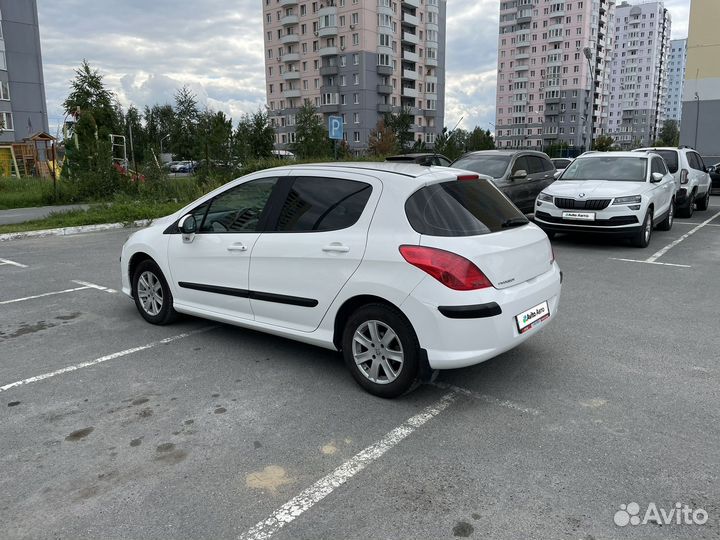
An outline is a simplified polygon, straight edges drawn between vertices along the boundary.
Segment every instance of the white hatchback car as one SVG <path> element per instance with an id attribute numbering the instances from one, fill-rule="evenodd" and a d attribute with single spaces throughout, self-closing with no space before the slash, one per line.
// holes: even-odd
<path id="1" fill-rule="evenodd" d="M 121 250 L 122 291 L 133 298 L 141 315 L 150 323 L 167 324 L 179 312 L 250 328 L 343 352 L 347 364 L 357 382 L 370 392 L 383 397 L 397 397 L 438 370 L 475 365 L 517 346 L 540 329 L 557 313 L 562 277 L 546 235 L 532 223 L 487 178 L 462 170 L 405 164 L 356 164 L 295 165 L 257 172 L 226 184 L 172 215 L 132 235 Z"/>
<path id="2" fill-rule="evenodd" d="M 675 209 L 675 183 L 662 158 L 658 154 L 630 152 L 600 152 L 581 155 L 566 168 L 557 181 L 543 191 L 536 199 L 535 212 L 535 222 L 551 236 L 558 232 L 586 232 L 610 234 L 630 237 L 635 245 L 643 248 L 648 245 L 655 225 L 662 230 L 670 230 L 673 224 Z"/>

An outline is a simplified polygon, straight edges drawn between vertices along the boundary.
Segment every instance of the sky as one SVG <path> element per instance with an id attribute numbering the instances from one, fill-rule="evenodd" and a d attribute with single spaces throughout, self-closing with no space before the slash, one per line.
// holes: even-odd
<path id="1" fill-rule="evenodd" d="M 106 83 L 125 107 L 172 103 L 176 90 L 186 84 L 196 95 L 200 106 L 223 111 L 237 121 L 243 113 L 252 112 L 265 104 L 264 55 L 261 0 L 83 0 L 38 0 L 38 5 L 46 90 L 51 131 L 55 133 L 63 118 L 62 103 L 68 93 L 69 83 L 84 58 L 103 75 Z M 445 125 L 452 129 L 462 117 L 461 127 L 491 129 L 495 118 L 495 99 L 499 0 L 449 0 L 447 9 L 446 108 Z M 690 0 L 665 0 L 672 17 L 672 39 L 686 38 Z"/>

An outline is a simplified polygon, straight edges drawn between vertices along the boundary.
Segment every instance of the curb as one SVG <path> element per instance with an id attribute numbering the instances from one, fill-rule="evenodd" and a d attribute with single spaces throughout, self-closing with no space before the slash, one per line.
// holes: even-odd
<path id="1" fill-rule="evenodd" d="M 127 223 L 118 223 L 100 224 L 50 229 L 0 234 L 0 242 L 29 238 L 38 238 L 52 236 L 66 236 L 91 232 L 95 232 L 134 227 L 146 227 L 153 221 L 149 219 L 139 220 Z"/>

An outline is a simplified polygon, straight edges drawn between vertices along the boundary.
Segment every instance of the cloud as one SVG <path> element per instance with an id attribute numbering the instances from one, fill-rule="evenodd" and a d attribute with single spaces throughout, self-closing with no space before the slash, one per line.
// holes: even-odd
<path id="1" fill-rule="evenodd" d="M 242 114 L 254 111 L 265 104 L 264 57 L 261 0 L 152 0 L 92 0 L 64 0 L 60 2 L 38 1 L 47 98 L 51 127 L 62 122 L 62 104 L 75 71 L 84 57 L 104 75 L 108 87 L 114 91 L 124 106 L 134 104 L 140 108 L 157 103 L 172 103 L 175 92 L 185 84 L 195 93 L 201 106 L 223 111 L 237 121 Z M 495 119 L 495 104 L 499 0 L 449 0 L 447 5 L 446 106 L 445 124 L 451 127 L 462 117 L 462 126 L 469 129 L 477 125 L 487 129 Z M 673 17 L 673 38 L 686 37 L 689 0 L 666 0 Z"/>

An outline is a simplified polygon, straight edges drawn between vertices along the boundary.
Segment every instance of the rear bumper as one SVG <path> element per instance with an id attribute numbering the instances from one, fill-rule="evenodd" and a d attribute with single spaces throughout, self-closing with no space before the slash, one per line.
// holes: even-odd
<path id="1" fill-rule="evenodd" d="M 433 369 L 450 369 L 466 367 L 483 362 L 518 346 L 546 326 L 555 315 L 559 305 L 561 273 L 557 264 L 553 264 L 551 270 L 524 283 L 505 289 L 494 289 L 489 293 L 498 309 L 486 307 L 491 302 L 471 306 L 486 316 L 475 318 L 453 318 L 443 314 L 437 305 L 431 305 L 410 295 L 400 307 L 413 324 L 422 348 L 426 350 L 429 366 Z M 549 303 L 550 317 L 536 324 L 529 330 L 520 334 L 514 317 L 545 301 Z M 449 306 L 443 305 L 446 314 Z M 501 311 L 493 316 L 488 313 Z"/>

